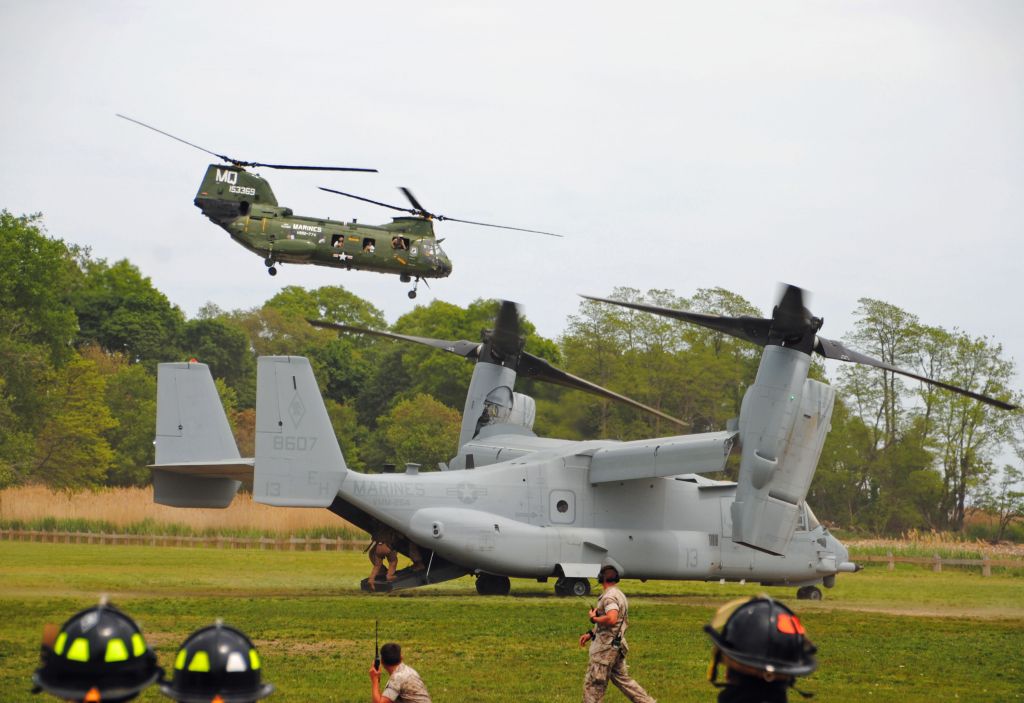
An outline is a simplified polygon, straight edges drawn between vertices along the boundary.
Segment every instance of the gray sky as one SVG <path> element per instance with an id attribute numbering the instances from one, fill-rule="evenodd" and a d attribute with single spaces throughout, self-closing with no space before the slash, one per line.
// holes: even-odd
<path id="1" fill-rule="evenodd" d="M 210 157 L 113 116 L 120 111 L 218 152 L 249 160 L 377 167 L 381 174 L 316 174 L 264 171 L 281 203 L 304 215 L 389 222 L 388 211 L 320 192 L 318 184 L 399 204 L 398 185 L 409 186 L 427 208 L 452 216 L 562 232 L 565 240 L 443 223 L 437 227 L 455 271 L 420 294 L 463 305 L 480 296 L 519 300 L 543 335 L 556 336 L 578 304 L 577 291 L 605 295 L 615 286 L 672 289 L 685 296 L 700 287 L 723 286 L 770 310 L 779 280 L 805 286 L 830 338 L 847 333 L 859 297 L 881 298 L 916 314 L 927 323 L 992 337 L 1024 365 L 1024 337 L 1017 310 L 1024 293 L 1024 42 L 1024 2 L 863 0 L 855 2 L 388 2 L 72 2 L 0 0 L 0 85 L 0 205 L 17 213 L 43 211 L 50 233 L 90 247 L 99 258 L 129 258 L 191 317 L 206 300 L 229 309 L 260 304 L 282 286 L 340 284 L 381 307 L 391 322 L 413 306 L 396 277 L 290 265 L 272 280 L 260 261 L 200 215 L 191 202 Z"/>

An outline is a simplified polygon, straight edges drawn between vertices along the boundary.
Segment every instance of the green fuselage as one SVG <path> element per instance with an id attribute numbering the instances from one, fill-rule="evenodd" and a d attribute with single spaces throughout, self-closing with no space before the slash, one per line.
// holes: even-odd
<path id="1" fill-rule="evenodd" d="M 417 217 L 401 217 L 388 224 L 376 226 L 293 215 L 290 208 L 279 206 L 267 182 L 260 177 L 237 167 L 210 165 L 194 202 L 202 212 L 240 244 L 270 262 L 301 263 L 402 275 L 412 278 L 444 278 L 452 272 L 451 263 L 435 238 L 431 221 Z"/>

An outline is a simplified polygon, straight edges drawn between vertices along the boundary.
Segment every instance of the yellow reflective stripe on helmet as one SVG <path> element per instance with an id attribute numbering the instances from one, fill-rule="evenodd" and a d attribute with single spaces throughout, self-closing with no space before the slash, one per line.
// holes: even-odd
<path id="1" fill-rule="evenodd" d="M 89 646 L 88 640 L 84 638 L 76 638 L 73 642 L 68 650 L 67 659 L 74 661 L 88 662 L 90 657 Z"/>
<path id="2" fill-rule="evenodd" d="M 188 671 L 199 672 L 210 672 L 210 666 L 208 654 L 204 651 L 197 651 L 194 655 L 188 667 Z"/>
<path id="3" fill-rule="evenodd" d="M 131 638 L 133 650 L 133 656 L 138 657 L 145 653 L 147 647 L 143 638 L 140 633 L 134 633 Z"/>
<path id="4" fill-rule="evenodd" d="M 127 648 L 125 642 L 119 638 L 113 638 L 108 641 L 105 656 L 105 662 L 115 662 L 126 661 L 129 657 Z"/>
<path id="5" fill-rule="evenodd" d="M 249 654 L 250 664 L 252 670 L 259 670 L 261 665 L 259 656 L 255 648 L 249 650 Z"/>
<path id="6" fill-rule="evenodd" d="M 66 632 L 61 632 L 57 638 L 54 647 L 54 652 L 58 655 L 62 654 L 68 637 Z"/>
<path id="7" fill-rule="evenodd" d="M 174 668 L 177 670 L 181 670 L 184 668 L 187 655 L 187 651 L 185 649 L 181 649 L 178 653 L 175 660 Z"/>

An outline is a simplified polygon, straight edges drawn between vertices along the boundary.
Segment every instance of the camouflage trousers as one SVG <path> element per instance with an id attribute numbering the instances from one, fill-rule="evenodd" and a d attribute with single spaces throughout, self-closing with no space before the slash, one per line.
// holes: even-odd
<path id="1" fill-rule="evenodd" d="M 620 655 L 611 663 L 601 663 L 591 659 L 584 679 L 583 696 L 583 703 L 602 703 L 609 681 L 615 684 L 629 700 L 635 703 L 656 703 L 655 699 L 648 694 L 645 689 L 629 676 L 626 662 L 624 657 Z"/>

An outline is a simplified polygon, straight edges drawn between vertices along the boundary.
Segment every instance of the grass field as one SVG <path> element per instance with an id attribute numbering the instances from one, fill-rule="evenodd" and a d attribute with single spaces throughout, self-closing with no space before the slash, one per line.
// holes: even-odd
<path id="1" fill-rule="evenodd" d="M 140 621 L 144 634 L 166 668 L 187 633 L 220 617 L 250 633 L 263 653 L 266 677 L 280 689 L 270 701 L 367 701 L 374 619 L 379 619 L 382 639 L 402 642 L 409 662 L 424 675 L 435 701 L 578 701 L 587 657 L 574 643 L 586 626 L 586 602 L 551 596 L 551 584 L 514 580 L 512 596 L 477 597 L 470 577 L 404 594 L 370 596 L 358 592 L 358 583 L 368 570 L 365 556 L 357 552 L 278 552 L 0 542 L 0 701 L 28 701 L 29 677 L 37 662 L 39 634 L 44 621 L 60 622 L 104 593 Z M 998 701 L 1024 700 L 1024 578 L 1005 574 L 984 578 L 975 572 L 948 570 L 938 575 L 920 567 L 902 566 L 890 574 L 882 566 L 842 577 L 821 603 L 796 602 L 791 589 L 767 589 L 795 606 L 820 651 L 820 669 L 803 685 L 822 701 L 898 701 L 905 703 L 945 700 Z M 701 628 L 721 601 L 766 589 L 752 585 L 625 581 L 624 588 L 631 597 L 631 671 L 661 701 L 714 701 L 715 691 L 703 680 L 710 648 Z M 151 688 L 140 701 L 167 700 Z M 625 701 L 616 689 L 606 700 Z"/>

